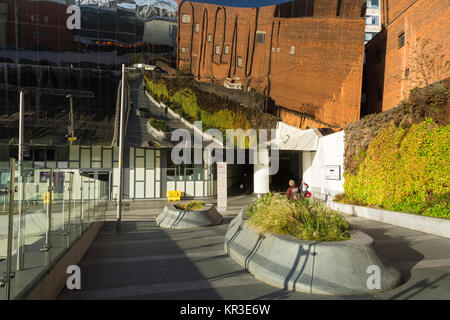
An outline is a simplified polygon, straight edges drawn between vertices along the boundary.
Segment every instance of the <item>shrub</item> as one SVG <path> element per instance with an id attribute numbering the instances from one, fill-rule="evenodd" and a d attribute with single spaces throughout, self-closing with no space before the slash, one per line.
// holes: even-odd
<path id="1" fill-rule="evenodd" d="M 194 93 L 188 88 L 184 88 L 184 89 L 177 91 L 170 99 L 172 102 L 180 105 L 185 113 L 185 114 L 189 115 L 190 118 L 194 120 L 200 120 L 200 107 L 198 106 L 196 97 Z"/>
<path id="2" fill-rule="evenodd" d="M 150 80 L 146 77 L 145 76 L 146 88 L 150 95 L 151 95 L 156 99 L 162 101 L 167 100 L 170 96 L 166 86 L 162 81 L 157 82 L 155 81 Z"/>
<path id="3" fill-rule="evenodd" d="M 164 121 L 152 118 L 151 118 L 148 120 L 150 125 L 151 126 L 156 129 L 160 131 L 167 132 L 171 132 L 172 130 Z"/>
<path id="4" fill-rule="evenodd" d="M 199 105 L 198 100 L 194 92 L 189 88 L 184 88 L 171 94 L 164 82 L 151 80 L 145 77 L 146 84 L 146 88 L 150 95 L 156 99 L 163 102 L 186 119 L 192 122 L 200 119 L 203 123 L 203 129 L 218 128 L 224 135 L 227 129 L 241 129 L 246 130 L 250 127 L 250 123 L 246 115 L 240 111 L 236 112 L 226 109 L 222 109 L 215 112 L 208 112 L 209 108 Z"/>
<path id="5" fill-rule="evenodd" d="M 188 211 L 202 210 L 205 206 L 205 203 L 201 201 L 191 201 L 191 202 L 179 204 L 174 205 L 176 209 Z"/>
<path id="6" fill-rule="evenodd" d="M 287 234 L 303 240 L 324 241 L 341 241 L 350 239 L 350 226 L 347 220 L 338 213 L 325 207 L 322 203 L 308 199 L 290 200 L 285 196 L 280 194 L 267 194 L 262 197 L 249 206 L 247 213 L 249 216 L 249 223 L 257 227 L 262 233 L 269 232 L 276 234 Z"/>
<path id="7" fill-rule="evenodd" d="M 391 126 L 407 128 L 414 124 L 420 123 L 427 118 L 432 118 L 438 125 L 445 126 L 450 124 L 450 103 L 449 99 L 450 85 L 450 78 L 423 88 L 416 88 L 410 91 L 408 99 L 401 102 L 399 106 L 383 112 L 364 116 L 361 120 L 347 124 L 344 128 L 345 132 L 345 151 L 344 166 L 347 173 L 357 174 L 361 163 L 364 158 L 368 147 L 381 129 Z"/>
<path id="8" fill-rule="evenodd" d="M 390 126 L 380 131 L 367 150 L 367 155 L 361 163 L 357 174 L 346 173 L 344 187 L 346 196 L 349 200 L 381 207 L 389 210 L 406 212 L 444 218 L 450 218 L 449 196 L 450 148 L 450 125 L 444 126 L 437 126 L 432 119 L 428 118 L 419 124 L 415 124 L 408 128 Z"/>
<path id="9" fill-rule="evenodd" d="M 147 113 L 151 113 L 151 111 L 149 107 L 143 106 L 139 106 L 137 109 L 138 111 Z"/>

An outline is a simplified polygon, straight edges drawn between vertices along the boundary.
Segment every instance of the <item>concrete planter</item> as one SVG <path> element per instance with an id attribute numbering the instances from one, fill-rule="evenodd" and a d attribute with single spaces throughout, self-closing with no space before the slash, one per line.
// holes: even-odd
<path id="1" fill-rule="evenodd" d="M 138 117 L 149 118 L 153 115 L 149 112 L 144 111 L 140 110 L 137 109 L 136 112 L 136 114 Z"/>
<path id="2" fill-rule="evenodd" d="M 199 128 L 185 119 L 180 115 L 167 106 L 162 102 L 157 102 L 146 90 L 146 94 L 149 99 L 150 100 L 156 105 L 160 108 L 164 110 L 167 108 L 167 112 L 173 117 L 180 120 L 184 125 L 191 129 L 195 131 L 209 141 L 213 141 L 219 145 L 223 147 L 223 143 L 218 140 L 214 137 L 201 131 Z"/>
<path id="3" fill-rule="evenodd" d="M 167 139 L 169 138 L 171 133 L 169 132 L 164 132 L 157 129 L 151 126 L 149 122 L 147 121 L 146 125 L 147 131 L 149 134 L 158 139 L 163 140 Z"/>
<path id="4" fill-rule="evenodd" d="M 401 282 L 401 276 L 398 270 L 387 265 L 377 254 L 373 247 L 373 239 L 361 231 L 353 231 L 351 240 L 336 242 L 320 242 L 301 240 L 290 236 L 267 233 L 262 235 L 245 220 L 246 215 L 242 212 L 236 218 L 232 220 L 225 238 L 224 249 L 234 260 L 247 270 L 259 280 L 276 287 L 296 291 L 318 294 L 341 295 L 360 295 L 386 291 L 397 287 Z M 379 267 L 381 278 L 379 289 L 369 289 L 368 280 L 374 271 L 368 272 L 368 268 L 375 265 Z"/>
<path id="5" fill-rule="evenodd" d="M 218 225 L 222 222 L 223 216 L 219 213 L 217 211 L 214 205 L 210 204 L 206 204 L 204 210 L 188 211 L 176 209 L 173 205 L 164 206 L 166 207 L 163 210 L 158 216 L 156 220 L 157 225 L 164 228 L 188 229 L 189 228 L 205 227 L 209 226 Z"/>
<path id="6" fill-rule="evenodd" d="M 367 207 L 345 204 L 332 201 L 328 201 L 327 206 L 336 211 L 354 216 L 363 217 L 369 219 L 402 227 L 418 231 L 443 237 L 450 238 L 450 220 L 424 216 L 413 214 L 391 211 Z"/>

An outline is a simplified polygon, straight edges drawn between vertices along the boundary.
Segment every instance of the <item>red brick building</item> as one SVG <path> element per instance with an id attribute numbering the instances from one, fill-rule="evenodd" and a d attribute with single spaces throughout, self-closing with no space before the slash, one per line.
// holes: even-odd
<path id="1" fill-rule="evenodd" d="M 228 7 L 178 0 L 178 47 L 177 66 L 181 71 L 193 74 L 198 81 L 209 81 L 224 85 L 235 86 L 244 90 L 255 90 L 271 97 L 280 108 L 280 117 L 287 123 L 301 127 L 332 127 L 339 128 L 347 123 L 359 120 L 363 65 L 365 18 L 365 0 L 298 0 L 282 4 L 258 8 L 240 8 Z"/>
<path id="2" fill-rule="evenodd" d="M 373 113 L 388 110 L 398 105 L 401 100 L 406 99 L 411 88 L 424 86 L 446 78 L 450 76 L 449 70 L 439 66 L 438 60 L 445 61 L 450 60 L 450 0 L 400 0 L 394 1 L 380 0 L 382 25 L 383 29 L 379 34 L 366 44 L 365 91 L 365 113 Z M 420 63 L 420 56 L 435 60 L 434 66 L 435 70 L 427 70 L 426 63 Z M 427 81 L 422 80 L 423 71 L 426 75 Z M 429 43 L 424 47 L 424 41 Z M 426 70 L 421 70 L 423 66 Z"/>

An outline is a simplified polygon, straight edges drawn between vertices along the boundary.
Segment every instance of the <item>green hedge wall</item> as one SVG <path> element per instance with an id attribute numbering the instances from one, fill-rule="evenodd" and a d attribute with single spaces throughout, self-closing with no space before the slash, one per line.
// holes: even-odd
<path id="1" fill-rule="evenodd" d="M 391 126 L 380 130 L 362 157 L 357 173 L 346 173 L 344 186 L 346 199 L 353 202 L 380 207 L 390 210 L 413 213 L 442 218 L 450 218 L 450 125 L 442 126 L 437 125 L 430 117 L 423 121 L 408 128 Z"/>

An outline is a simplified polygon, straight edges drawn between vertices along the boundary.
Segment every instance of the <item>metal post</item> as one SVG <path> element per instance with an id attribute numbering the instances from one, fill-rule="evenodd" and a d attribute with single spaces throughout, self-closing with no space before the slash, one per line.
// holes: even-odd
<path id="1" fill-rule="evenodd" d="M 62 211 L 62 235 L 64 236 L 68 236 L 69 232 L 68 231 L 68 226 L 66 229 L 65 216 L 65 187 L 63 184 L 63 188 Z M 70 194 L 69 195 L 69 202 L 68 207 L 69 213 L 70 211 Z M 64 173 L 64 185 L 66 176 L 65 178 L 66 173 Z M 69 214 L 69 220 L 70 218 L 70 213 Z M 70 185 L 68 189 L 70 190 Z M 68 192 L 70 193 L 70 191 Z"/>
<path id="2" fill-rule="evenodd" d="M 88 198 L 87 205 L 88 203 L 87 216 L 87 224 L 88 228 L 90 224 L 90 219 L 91 203 L 92 199 L 91 198 L 91 182 L 89 176 L 88 178 Z"/>
<path id="3" fill-rule="evenodd" d="M 69 192 L 69 197 L 68 202 L 69 200 L 68 213 L 68 220 L 67 220 L 70 226 L 71 213 L 72 205 L 72 197 L 73 179 L 73 175 L 74 174 L 70 173 L 69 180 L 69 186 L 68 190 Z"/>
<path id="4" fill-rule="evenodd" d="M 51 247 L 50 241 L 51 219 L 52 200 L 53 178 L 53 171 L 51 168 L 50 173 L 50 175 L 48 183 L 47 204 L 46 209 L 46 216 L 47 214 L 46 221 L 46 238 L 45 243 L 41 249 L 39 250 L 42 252 L 48 252 Z"/>
<path id="5" fill-rule="evenodd" d="M 15 160 L 13 157 L 10 161 L 10 178 L 9 199 L 9 203 L 8 226 L 8 232 L 7 255 L 7 260 L 6 283 L 6 300 L 10 300 L 10 292 L 11 288 L 10 284 L 11 278 L 11 269 L 12 267 L 11 262 L 12 252 L 13 230 L 13 214 L 14 208 L 15 176 Z"/>
<path id="6" fill-rule="evenodd" d="M 18 160 L 19 174 L 18 181 L 19 191 L 18 214 L 18 224 L 16 266 L 17 270 L 22 270 L 24 263 L 24 251 L 23 218 L 23 206 L 25 186 L 24 172 L 23 168 L 24 148 L 24 100 L 25 90 L 21 89 L 19 96 L 20 105 L 19 118 L 19 141 Z"/>
<path id="7" fill-rule="evenodd" d="M 122 205 L 123 173 L 123 145 L 124 135 L 123 131 L 124 127 L 124 115 L 125 93 L 125 66 L 126 65 L 122 64 L 122 71 L 121 94 L 121 104 L 120 117 L 119 140 L 119 159 L 118 168 L 119 172 L 118 179 L 118 187 L 117 208 L 117 212 L 116 231 L 120 233 L 120 226 L 122 217 L 122 213 L 121 209 Z"/>
<path id="8" fill-rule="evenodd" d="M 93 208 L 93 217 L 94 223 L 96 220 L 96 209 L 98 193 L 98 182 L 97 184 L 98 178 L 98 173 L 97 171 L 94 175 L 94 191 Z"/>
<path id="9" fill-rule="evenodd" d="M 71 95 L 66 96 L 69 98 L 70 104 L 70 116 L 71 130 L 70 135 L 71 133 L 71 137 L 74 137 L 74 123 L 73 106 L 73 96 Z M 72 142 L 74 141 L 70 141 L 70 146 L 72 146 Z"/>
<path id="10" fill-rule="evenodd" d="M 80 172 L 80 183 L 81 181 L 80 188 L 80 237 L 83 233 L 83 211 L 84 213 L 83 206 L 83 179 L 82 172 Z"/>

